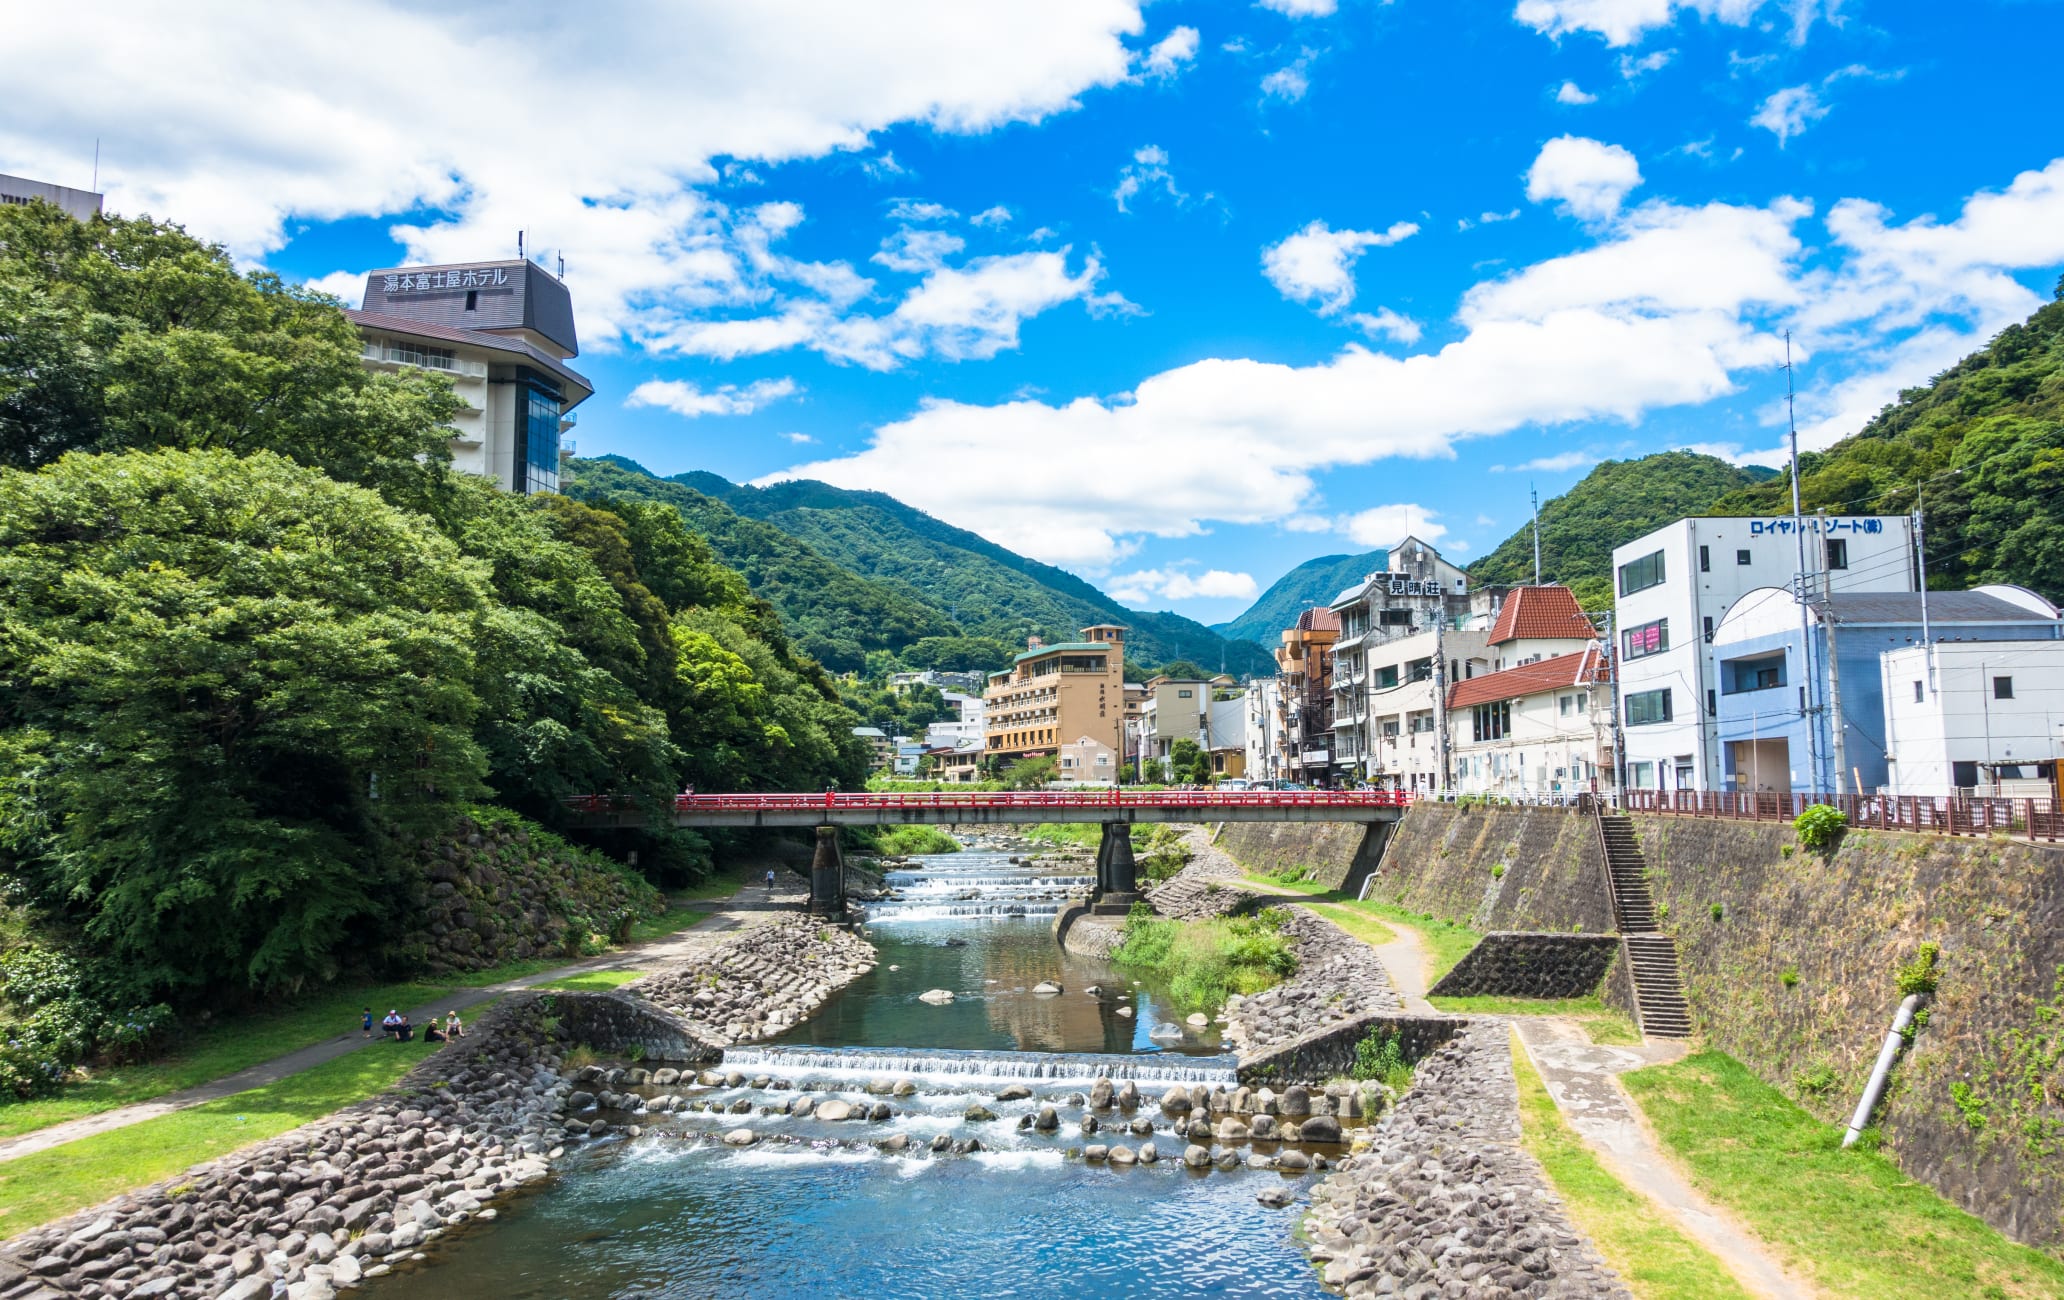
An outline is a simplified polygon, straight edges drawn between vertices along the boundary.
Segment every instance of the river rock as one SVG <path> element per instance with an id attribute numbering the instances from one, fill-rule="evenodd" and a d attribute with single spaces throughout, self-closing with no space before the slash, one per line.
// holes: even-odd
<path id="1" fill-rule="evenodd" d="M 995 1112 L 976 1102 L 967 1107 L 963 1114 L 963 1119 L 968 1122 L 994 1122 L 998 1117 Z"/>
<path id="2" fill-rule="evenodd" d="M 1111 1147 L 1109 1154 L 1109 1162 L 1114 1165 L 1130 1165 L 1134 1163 L 1137 1157 L 1132 1149 L 1122 1144 L 1118 1144 Z"/>
<path id="3" fill-rule="evenodd" d="M 1116 1097 L 1117 1106 L 1128 1111 L 1137 1108 L 1140 1102 L 1140 1095 L 1136 1084 L 1131 1080 L 1127 1080 L 1118 1090 Z"/>
<path id="4" fill-rule="evenodd" d="M 1091 1144 L 1083 1147 L 1083 1157 L 1086 1161 L 1095 1162 L 1104 1161 L 1110 1149 L 1102 1144 Z"/>
<path id="5" fill-rule="evenodd" d="M 1089 1105 L 1098 1109 L 1107 1109 L 1112 1105 L 1113 1089 L 1111 1082 L 1108 1078 L 1099 1078 L 1093 1083 L 1089 1096 Z"/>
<path id="6" fill-rule="evenodd" d="M 930 1143 L 930 1150 L 935 1153 L 943 1153 L 951 1150 L 952 1142 L 950 1135 L 942 1133 L 935 1136 Z"/>
<path id="7" fill-rule="evenodd" d="M 891 1107 L 886 1102 L 878 1102 L 868 1109 L 867 1118 L 873 1122 L 882 1122 L 890 1118 L 893 1112 Z"/>
<path id="8" fill-rule="evenodd" d="M 1210 1021 L 1208 1016 L 1200 1012 L 1194 1013 L 1187 1017 L 1186 1022 L 1192 1029 L 1201 1030 L 1208 1027 Z"/>
<path id="9" fill-rule="evenodd" d="M 755 1145 L 760 1139 L 759 1134 L 749 1128 L 742 1127 L 726 1133 L 723 1140 L 726 1144 L 736 1147 L 745 1147 Z"/>
<path id="10" fill-rule="evenodd" d="M 1034 1121 L 1034 1127 L 1038 1130 L 1044 1132 L 1053 1132 L 1059 1127 L 1059 1121 L 1057 1111 L 1052 1105 L 1041 1105 Z"/>
<path id="11" fill-rule="evenodd" d="M 1158 1148 L 1154 1142 L 1148 1141 L 1140 1146 L 1137 1153 L 1138 1159 L 1141 1163 L 1148 1164 L 1158 1163 L 1159 1157 Z"/>
<path id="12" fill-rule="evenodd" d="M 852 1118 L 855 1109 L 853 1104 L 839 1099 L 829 1099 L 816 1106 L 815 1113 L 817 1118 L 829 1121 L 843 1121 Z"/>
<path id="13" fill-rule="evenodd" d="M 1293 1150 L 1280 1153 L 1277 1157 L 1277 1167 L 1279 1171 L 1302 1173 L 1311 1168 L 1311 1161 L 1304 1153 Z"/>
<path id="14" fill-rule="evenodd" d="M 896 1081 L 891 1090 L 891 1095 L 900 1098 L 906 1098 L 917 1094 L 918 1088 L 914 1081 L 907 1079 Z"/>
<path id="15" fill-rule="evenodd" d="M 955 994 L 949 990 L 936 988 L 927 991 L 919 996 L 919 1000 L 928 1004 L 939 1005 L 949 1004 L 955 1000 Z"/>
<path id="16" fill-rule="evenodd" d="M 1143 1115 L 1134 1118 L 1128 1126 L 1131 1132 L 1137 1136 L 1150 1136 L 1154 1130 L 1151 1120 Z"/>
<path id="17" fill-rule="evenodd" d="M 879 1141 L 878 1146 L 882 1151 L 898 1153 L 907 1149 L 910 1143 L 910 1138 L 908 1134 L 897 1134 Z"/>
<path id="18" fill-rule="evenodd" d="M 1037 995 L 1058 995 L 1064 991 L 1063 986 L 1053 981 L 1044 981 L 1034 986 L 1032 992 Z"/>
<path id="19" fill-rule="evenodd" d="M 1279 1100 L 1278 1112 L 1283 1116 L 1301 1119 L 1313 1113 L 1312 1099 L 1308 1089 L 1300 1085 L 1292 1085 L 1286 1089 Z"/>
<path id="20" fill-rule="evenodd" d="M 1219 1122 L 1217 1136 L 1220 1142 L 1229 1144 L 1247 1140 L 1249 1136 L 1249 1126 L 1239 1119 L 1229 1116 Z"/>
<path id="21" fill-rule="evenodd" d="M 1186 1130 L 1186 1135 L 1193 1141 L 1209 1143 L 1213 1136 L 1213 1128 L 1208 1118 L 1199 1115 L 1191 1120 Z"/>
<path id="22" fill-rule="evenodd" d="M 788 1105 L 788 1113 L 794 1116 L 803 1117 L 811 1115 L 816 1107 L 817 1103 L 814 1097 L 807 1095 L 800 1095 L 791 1099 Z"/>
<path id="23" fill-rule="evenodd" d="M 1085 1115 L 1080 1122 L 1080 1129 L 1085 1134 L 1098 1132 L 1101 1127 L 1101 1121 L 1094 1115 Z"/>
<path id="24" fill-rule="evenodd" d="M 1338 1144 L 1343 1141 L 1343 1130 L 1338 1120 L 1329 1116 L 1313 1116 L 1302 1121 L 1298 1127 L 1298 1140 L 1307 1143 Z"/>
<path id="25" fill-rule="evenodd" d="M 1292 1204 L 1293 1198 L 1286 1188 L 1279 1186 L 1274 1186 L 1263 1189 L 1255 1198 L 1260 1204 L 1273 1208 L 1282 1208 Z"/>
<path id="26" fill-rule="evenodd" d="M 1000 1102 L 1006 1102 L 1029 1099 L 1033 1096 L 1032 1091 L 1029 1087 L 1019 1084 L 1013 1084 L 1006 1087 L 997 1093 L 996 1100 Z"/>
<path id="27" fill-rule="evenodd" d="M 1192 1109 L 1190 1094 L 1184 1088 L 1177 1086 L 1169 1089 L 1162 1099 L 1161 1104 L 1163 1110 L 1171 1114 L 1185 1114 Z"/>
<path id="28" fill-rule="evenodd" d="M 1219 1151 L 1213 1161 L 1220 1170 L 1234 1170 L 1241 1164 L 1241 1158 L 1238 1153 L 1230 1148 L 1226 1148 Z"/>
<path id="29" fill-rule="evenodd" d="M 1255 1116 L 1250 1125 L 1250 1134 L 1253 1139 L 1260 1141 L 1268 1141 L 1275 1140 L 1277 1136 L 1276 1123 L 1273 1117 L 1265 1113 Z"/>
<path id="30" fill-rule="evenodd" d="M 1211 1153 L 1207 1147 L 1194 1143 L 1186 1146 L 1182 1156 L 1183 1163 L 1189 1168 L 1200 1169 L 1208 1167 L 1211 1162 Z"/>

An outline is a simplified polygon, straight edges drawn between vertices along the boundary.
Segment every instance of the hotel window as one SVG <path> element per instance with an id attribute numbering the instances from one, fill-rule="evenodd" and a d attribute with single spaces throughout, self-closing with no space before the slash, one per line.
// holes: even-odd
<path id="1" fill-rule="evenodd" d="M 1630 660 L 1660 653 L 1669 649 L 1667 619 L 1661 619 L 1627 629 L 1623 634 L 1624 656 Z"/>
<path id="2" fill-rule="evenodd" d="M 1831 570 L 1846 570 L 1849 566 L 1846 539 L 1828 538 L 1824 542 L 1826 567 Z"/>
<path id="3" fill-rule="evenodd" d="M 1630 694 L 1626 698 L 1626 726 L 1636 726 L 1672 722 L 1671 692 L 1669 687 L 1657 690 Z"/>
<path id="4" fill-rule="evenodd" d="M 1473 739 L 1479 742 L 1503 739 L 1512 732 L 1510 700 L 1475 706 L 1473 717 Z"/>
<path id="5" fill-rule="evenodd" d="M 430 347 L 406 341 L 390 341 L 385 342 L 383 353 L 384 359 L 390 362 L 446 370 L 455 369 L 455 354 L 453 350 Z"/>
<path id="6" fill-rule="evenodd" d="M 1710 572 L 1710 548 L 1706 545 L 1699 545 L 1699 568 L 1701 572 Z"/>
<path id="7" fill-rule="evenodd" d="M 1752 563 L 1751 552 L 1747 549 L 1738 549 L 1736 553 L 1736 562 L 1738 566 L 1747 566 Z"/>
<path id="8" fill-rule="evenodd" d="M 1379 625 L 1383 627 L 1410 627 L 1412 623 L 1411 611 L 1407 609 L 1386 609 L 1379 611 Z"/>
<path id="9" fill-rule="evenodd" d="M 1619 567 L 1619 595 L 1626 596 L 1662 584 L 1665 580 L 1664 552 L 1660 550 Z"/>
<path id="10" fill-rule="evenodd" d="M 2013 678 L 2009 676 L 1995 676 L 1992 680 L 1993 698 L 2000 700 L 2010 700 L 2014 698 Z"/>

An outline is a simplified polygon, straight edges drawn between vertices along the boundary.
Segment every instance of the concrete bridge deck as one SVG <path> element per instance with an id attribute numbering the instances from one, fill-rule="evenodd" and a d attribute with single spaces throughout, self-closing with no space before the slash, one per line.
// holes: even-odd
<path id="1" fill-rule="evenodd" d="M 1045 823 L 1342 822 L 1370 824 L 1398 821 L 1411 798 L 1408 794 L 1374 791 L 1249 792 L 1092 790 L 1075 792 L 803 793 L 680 795 L 674 799 L 670 818 L 676 826 L 791 828 L 849 825 L 1015 825 Z M 596 827 L 649 825 L 650 811 L 611 796 L 580 796 L 568 801 L 581 824 Z"/>

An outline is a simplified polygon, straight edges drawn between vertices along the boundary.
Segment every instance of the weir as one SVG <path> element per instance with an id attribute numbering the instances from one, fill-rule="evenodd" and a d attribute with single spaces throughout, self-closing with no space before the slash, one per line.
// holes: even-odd
<path id="1" fill-rule="evenodd" d="M 1098 1078 L 1164 1085 L 1237 1086 L 1237 1059 L 1229 1054 L 1209 1057 L 925 1049 L 862 1047 L 838 1049 L 780 1046 L 733 1048 L 724 1053 L 723 1068 L 793 1079 L 869 1080 L 887 1077 L 956 1083 L 1032 1081 L 1087 1086 Z"/>

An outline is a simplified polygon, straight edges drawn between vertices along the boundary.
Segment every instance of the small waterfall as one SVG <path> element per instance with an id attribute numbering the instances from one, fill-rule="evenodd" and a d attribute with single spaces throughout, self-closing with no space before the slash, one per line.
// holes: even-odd
<path id="1" fill-rule="evenodd" d="M 1237 1086 L 1236 1058 L 1230 1055 L 1207 1057 L 1172 1057 L 1165 1054 L 1138 1056 L 1082 1053 L 1052 1053 L 864 1047 L 847 1049 L 806 1047 L 744 1047 L 725 1050 L 723 1068 L 788 1077 L 865 1078 L 911 1078 L 956 1083 L 1020 1081 L 1087 1085 L 1100 1077 L 1146 1085 Z"/>
<path id="2" fill-rule="evenodd" d="M 863 905 L 865 917 L 871 923 L 910 921 L 1020 917 L 1053 917 L 1060 911 L 1060 901 L 1019 900 L 1006 902 L 902 903 L 893 901 Z"/>
<path id="3" fill-rule="evenodd" d="M 998 854 L 965 854 L 917 859 L 920 865 L 895 869 L 886 874 L 885 883 L 895 896 L 863 906 L 869 922 L 999 918 L 1047 918 L 1056 915 L 1070 895 L 1086 891 L 1092 879 L 1085 875 L 1056 874 L 1049 868 L 1015 867 Z"/>

